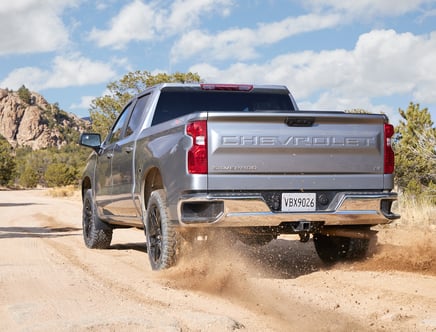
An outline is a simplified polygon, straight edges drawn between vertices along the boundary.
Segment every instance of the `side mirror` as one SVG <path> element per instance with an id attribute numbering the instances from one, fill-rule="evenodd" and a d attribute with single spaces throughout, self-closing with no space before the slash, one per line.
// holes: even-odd
<path id="1" fill-rule="evenodd" d="M 97 151 L 100 149 L 101 143 L 101 138 L 100 134 L 92 133 L 84 133 L 80 135 L 79 144 L 86 147 L 89 147 Z"/>

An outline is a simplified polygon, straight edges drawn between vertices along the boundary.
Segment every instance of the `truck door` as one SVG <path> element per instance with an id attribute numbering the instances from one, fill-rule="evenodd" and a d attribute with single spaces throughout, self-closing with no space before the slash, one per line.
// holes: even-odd
<path id="1" fill-rule="evenodd" d="M 114 192 L 113 187 L 118 180 L 114 180 L 113 163 L 115 152 L 118 147 L 119 142 L 122 138 L 127 117 L 130 112 L 131 104 L 129 104 L 123 111 L 112 128 L 105 141 L 101 152 L 98 158 L 98 164 L 96 169 L 97 185 L 96 199 L 100 214 L 106 216 L 118 215 L 113 208 L 113 196 Z"/>
<path id="2" fill-rule="evenodd" d="M 135 167 L 134 162 L 136 142 L 136 137 L 142 124 L 142 118 L 144 114 L 144 110 L 148 99 L 148 95 L 139 97 L 133 108 L 133 111 L 129 113 L 122 136 L 115 144 L 113 152 L 112 167 L 112 198 L 111 209 L 116 216 L 127 217 L 139 217 L 139 212 L 136 208 L 134 201 L 135 173 Z"/>

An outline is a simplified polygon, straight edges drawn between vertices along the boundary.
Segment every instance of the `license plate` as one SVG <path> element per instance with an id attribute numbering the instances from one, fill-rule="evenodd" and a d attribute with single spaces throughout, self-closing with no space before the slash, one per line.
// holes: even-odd
<path id="1" fill-rule="evenodd" d="M 282 211 L 285 212 L 311 211 L 316 211 L 316 193 L 282 193 Z"/>

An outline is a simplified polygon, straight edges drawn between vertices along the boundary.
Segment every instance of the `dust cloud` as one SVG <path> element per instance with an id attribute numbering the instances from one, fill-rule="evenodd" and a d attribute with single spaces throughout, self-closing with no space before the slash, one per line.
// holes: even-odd
<path id="1" fill-rule="evenodd" d="M 261 253 L 269 249 L 251 250 L 246 245 L 223 242 L 214 244 L 211 248 L 200 248 L 203 250 L 195 250 L 195 257 L 192 253 L 191 257 L 184 256 L 177 266 L 171 270 L 160 273 L 159 280 L 165 280 L 166 286 L 177 289 L 200 292 L 224 299 L 234 304 L 240 305 L 251 311 L 258 312 L 259 315 L 263 315 L 275 322 L 281 322 L 275 327 L 289 326 L 289 308 L 299 306 L 291 299 L 285 298 L 283 293 L 277 291 L 274 287 L 270 287 L 258 277 L 271 274 L 270 265 L 260 259 Z"/>
<path id="2" fill-rule="evenodd" d="M 280 279 L 292 279 L 318 271 L 338 268 L 338 266 L 325 266 L 316 255 L 312 241 L 304 244 L 295 239 L 276 239 L 264 247 L 250 247 L 239 243 L 219 242 L 210 247 L 194 248 L 189 254 L 184 256 L 176 267 L 159 275 L 159 278 L 164 278 L 170 287 L 203 292 L 219 296 L 229 296 L 233 298 L 258 304 L 260 297 L 264 301 L 266 297 L 270 296 L 270 292 L 256 283 L 257 278 Z M 341 268 L 351 268 L 355 270 L 392 271 L 413 272 L 436 276 L 436 244 L 433 240 L 436 231 L 429 229 L 411 229 L 381 228 L 378 234 L 378 242 L 371 257 L 363 260 L 340 264 Z M 277 301 L 276 297 L 272 296 L 271 301 Z"/>
<path id="3" fill-rule="evenodd" d="M 366 321 L 353 321 L 341 314 L 341 307 L 332 300 L 323 299 L 325 310 L 320 310 L 319 305 L 304 292 L 292 288 L 287 290 L 280 287 L 282 281 L 295 279 L 296 286 L 300 283 L 299 278 L 306 280 L 309 275 L 324 271 L 348 270 L 361 271 L 379 271 L 383 273 L 394 271 L 411 272 L 424 275 L 436 275 L 436 245 L 431 241 L 434 233 L 429 230 L 410 230 L 387 228 L 379 230 L 378 237 L 379 241 L 372 256 L 364 260 L 344 263 L 331 266 L 324 265 L 317 256 L 312 242 L 302 243 L 295 239 L 278 239 L 265 246 L 255 248 L 244 245 L 238 242 L 231 244 L 224 242 L 196 250 L 185 256 L 175 268 L 158 274 L 159 282 L 164 282 L 167 287 L 192 292 L 198 292 L 228 301 L 254 312 L 279 330 L 285 326 L 291 330 L 305 329 L 309 331 L 311 326 L 301 322 L 301 317 L 312 317 L 311 322 L 321 330 L 317 322 L 329 321 L 328 330 L 365 330 Z M 317 311 L 317 318 L 313 317 L 313 311 Z M 320 293 L 326 294 L 328 288 Z"/>
<path id="4" fill-rule="evenodd" d="M 159 277 L 164 277 L 173 287 L 199 291 L 211 294 L 222 295 L 225 293 L 230 293 L 234 294 L 250 287 L 250 275 L 255 275 L 261 273 L 263 269 L 260 269 L 250 262 L 247 257 L 240 248 L 230 243 L 225 241 L 221 242 L 216 242 L 209 246 L 205 243 L 198 247 L 190 248 L 189 253 L 183 256 L 176 267 L 168 271 L 163 272 Z"/>
<path id="5" fill-rule="evenodd" d="M 279 238 L 263 246 L 251 246 L 245 245 L 235 239 L 223 237 L 192 246 L 183 249 L 183 256 L 176 267 L 161 273 L 158 278 L 167 278 L 175 288 L 177 287 L 220 295 L 227 292 L 234 294 L 250 290 L 252 279 L 256 278 L 281 279 L 290 279 L 317 271 L 323 266 L 317 255 L 312 243 L 300 243 L 297 236 L 288 236 L 285 238 Z M 254 285 L 255 293 L 259 290 Z"/>
<path id="6" fill-rule="evenodd" d="M 324 331 L 318 327 L 314 329 L 302 321 L 302 317 L 311 317 L 315 309 L 312 304 L 306 302 L 300 298 L 294 296 L 274 283 L 270 283 L 274 279 L 280 284 L 282 279 L 291 279 L 320 270 L 324 266 L 316 255 L 312 243 L 303 244 L 296 240 L 278 239 L 265 246 L 259 247 L 250 247 L 238 242 L 234 243 L 222 242 L 209 247 L 203 247 L 199 250 L 195 250 L 188 256 L 184 256 L 177 266 L 169 270 L 158 273 L 157 278 L 160 282 L 164 282 L 166 287 L 194 292 L 198 292 L 228 301 L 256 313 L 280 330 L 284 327 L 291 330 L 300 330 L 303 326 L 306 331 Z M 330 322 L 334 330 L 362 330 L 360 324 L 352 321 L 345 317 L 338 320 L 339 313 L 331 310 L 322 311 L 318 309 L 317 320 L 325 320 Z"/>
<path id="7" fill-rule="evenodd" d="M 403 229 L 390 228 L 392 229 L 382 229 L 379 233 L 379 243 L 373 256 L 362 262 L 358 262 L 354 263 L 355 267 L 365 270 L 384 271 L 396 271 L 411 272 L 431 275 L 436 276 L 436 244 L 433 239 L 436 234 L 435 230 L 429 228 L 415 229 L 417 228 Z"/>

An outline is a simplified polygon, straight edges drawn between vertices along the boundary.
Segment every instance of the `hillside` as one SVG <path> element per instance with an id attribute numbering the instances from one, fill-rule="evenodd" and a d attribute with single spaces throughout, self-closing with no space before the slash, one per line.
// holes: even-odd
<path id="1" fill-rule="evenodd" d="M 78 139 L 78 134 L 89 128 L 90 124 L 88 121 L 81 119 L 73 114 L 64 112 L 55 104 L 51 104 L 46 101 L 44 97 L 37 93 L 29 91 L 30 97 L 28 103 L 22 100 L 16 91 L 11 91 L 4 89 L 0 89 L 0 135 L 4 137 L 14 147 L 29 147 L 35 150 L 50 147 L 60 147 Z"/>

